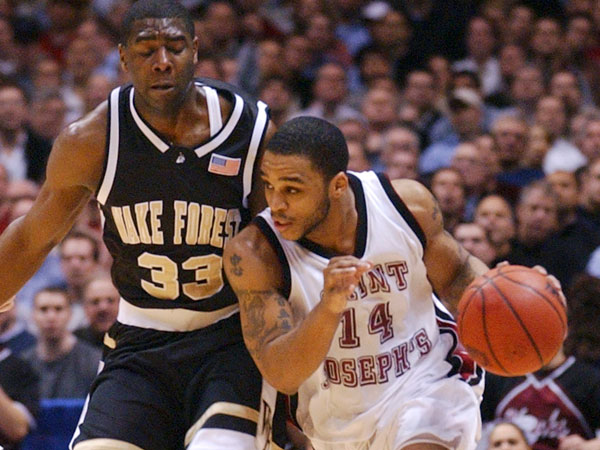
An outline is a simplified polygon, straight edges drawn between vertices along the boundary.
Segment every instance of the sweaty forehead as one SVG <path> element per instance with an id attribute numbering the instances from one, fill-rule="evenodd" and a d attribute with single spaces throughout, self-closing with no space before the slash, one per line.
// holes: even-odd
<path id="1" fill-rule="evenodd" d="M 130 34 L 128 38 L 129 42 L 133 43 L 144 40 L 157 39 L 161 37 L 168 38 L 177 38 L 186 37 L 187 35 L 185 24 L 183 20 L 178 18 L 145 18 L 143 19 L 135 20 L 132 25 Z"/>

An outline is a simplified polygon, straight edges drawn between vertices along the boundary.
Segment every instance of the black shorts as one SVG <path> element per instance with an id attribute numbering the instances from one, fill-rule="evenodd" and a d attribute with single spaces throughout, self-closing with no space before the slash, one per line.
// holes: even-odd
<path id="1" fill-rule="evenodd" d="M 256 422 L 250 413 L 245 418 L 234 405 L 241 405 L 259 412 L 262 378 L 243 343 L 238 314 L 206 328 L 189 332 L 166 332 L 146 329 L 115 323 L 109 332 L 109 336 L 116 341 L 116 347 L 105 352 L 104 366 L 92 386 L 89 401 L 83 422 L 76 433 L 74 443 L 93 438 L 115 439 L 131 443 L 145 450 L 183 450 L 186 432 L 202 417 L 201 428 L 216 428 L 233 430 L 255 435 Z M 234 415 L 229 414 L 232 405 L 238 412 Z"/>

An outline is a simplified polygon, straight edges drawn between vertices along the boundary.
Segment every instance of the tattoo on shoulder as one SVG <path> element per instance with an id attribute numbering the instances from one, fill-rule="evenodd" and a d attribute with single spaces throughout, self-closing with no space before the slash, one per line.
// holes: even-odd
<path id="1" fill-rule="evenodd" d="M 241 266 L 240 267 L 241 259 L 242 259 L 239 255 L 234 253 L 230 258 L 230 262 L 232 266 L 231 273 L 234 275 L 239 277 L 243 275 L 243 270 Z"/>
<path id="2" fill-rule="evenodd" d="M 456 304 L 467 287 L 477 275 L 471 266 L 469 261 L 471 257 L 470 253 L 461 245 L 457 243 L 458 247 L 459 257 L 460 262 L 457 271 L 455 279 L 454 279 L 448 300 Z"/>
<path id="3" fill-rule="evenodd" d="M 437 222 L 437 221 L 442 219 L 442 214 L 437 200 L 433 194 L 432 195 L 433 205 L 432 218 L 433 220 Z"/>
<path id="4" fill-rule="evenodd" d="M 237 293 L 241 303 L 245 315 L 244 320 L 244 336 L 249 349 L 255 356 L 259 356 L 262 349 L 271 339 L 286 333 L 292 329 L 292 318 L 290 304 L 275 290 L 266 290 L 262 291 L 252 290 L 247 290 L 242 292 Z M 269 302 L 275 302 L 279 310 L 275 319 L 268 319 L 266 313 Z"/>

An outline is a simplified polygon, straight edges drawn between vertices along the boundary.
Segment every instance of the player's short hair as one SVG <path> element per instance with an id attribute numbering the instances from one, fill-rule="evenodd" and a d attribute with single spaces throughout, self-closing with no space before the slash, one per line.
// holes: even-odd
<path id="1" fill-rule="evenodd" d="M 195 35 L 194 22 L 188 10 L 176 0 L 139 0 L 133 4 L 123 19 L 121 29 L 121 44 L 126 45 L 131 33 L 134 21 L 151 18 L 172 18 L 181 19 L 185 25 L 185 30 L 192 39 Z"/>
<path id="2" fill-rule="evenodd" d="M 285 155 L 296 155 L 306 157 L 310 160 L 313 166 L 325 176 L 327 180 L 331 180 L 336 174 L 347 170 L 349 157 L 347 143 L 340 129 L 326 120 L 308 116 L 302 116 L 293 119 L 283 124 L 268 142 L 266 149 L 273 153 Z"/>

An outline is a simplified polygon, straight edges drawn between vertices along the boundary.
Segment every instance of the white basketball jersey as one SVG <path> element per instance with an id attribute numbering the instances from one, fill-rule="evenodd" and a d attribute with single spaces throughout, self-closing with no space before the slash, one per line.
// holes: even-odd
<path id="1" fill-rule="evenodd" d="M 384 424 L 387 412 L 404 399 L 415 397 L 435 380 L 456 375 L 475 385 L 481 374 L 465 373 L 466 356 L 465 352 L 455 353 L 457 341 L 453 319 L 433 294 L 423 261 L 425 237 L 417 222 L 399 197 L 386 177 L 372 172 L 349 173 L 350 183 L 355 195 L 358 218 L 355 256 L 373 263 L 373 268 L 363 276 L 342 317 L 326 358 L 319 368 L 300 386 L 297 419 L 307 436 L 324 441 L 350 442 L 368 439 L 376 428 Z M 276 231 L 268 209 L 261 213 L 256 222 L 277 250 L 289 283 L 289 298 L 294 310 L 306 315 L 320 300 L 323 287 L 323 272 L 331 256 L 323 249 L 307 240 L 287 241 Z"/>

